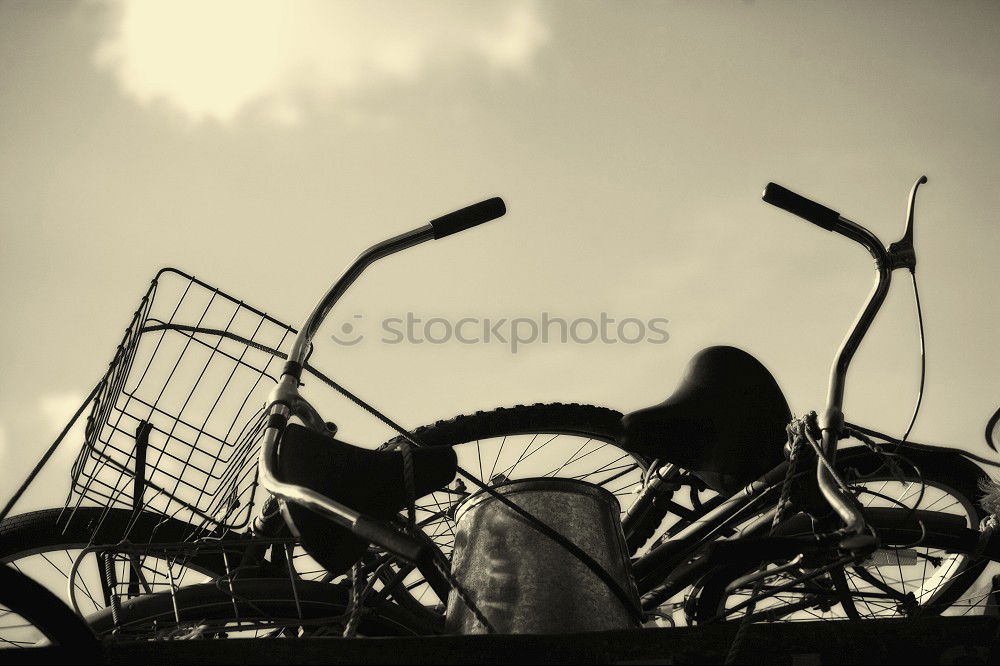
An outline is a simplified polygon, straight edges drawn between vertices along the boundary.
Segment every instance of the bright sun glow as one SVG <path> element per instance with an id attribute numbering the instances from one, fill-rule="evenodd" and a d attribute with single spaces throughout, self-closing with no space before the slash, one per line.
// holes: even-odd
<path id="1" fill-rule="evenodd" d="M 137 0 L 121 5 L 113 31 L 96 52 L 97 64 L 112 71 L 124 92 L 144 104 L 162 102 L 195 121 L 213 119 L 228 125 L 246 110 L 256 110 L 278 123 L 293 124 L 302 116 L 302 101 L 309 98 L 328 100 L 394 83 L 415 81 L 433 66 L 483 66 L 495 70 L 524 73 L 549 32 L 534 2 L 515 0 L 453 4 L 407 0 L 400 2 L 298 0 L 294 2 L 278 0 Z"/>

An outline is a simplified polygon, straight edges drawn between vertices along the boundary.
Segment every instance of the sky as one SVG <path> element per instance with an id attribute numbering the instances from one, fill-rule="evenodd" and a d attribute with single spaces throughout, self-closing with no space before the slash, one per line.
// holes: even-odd
<path id="1" fill-rule="evenodd" d="M 336 2 L 0 2 L 0 294 L 6 324 L 0 332 L 0 494 L 9 495 L 104 371 L 136 304 L 159 267 L 176 266 L 295 326 L 359 250 L 479 199 L 503 195 L 510 212 L 500 221 L 393 257 L 370 270 L 334 311 L 313 355 L 318 366 L 408 427 L 494 406 L 550 401 L 593 403 L 628 412 L 669 396 L 692 353 L 711 344 L 733 344 L 756 355 L 775 375 L 795 413 L 823 409 L 830 362 L 874 278 L 870 259 L 862 249 L 759 201 L 765 183 L 776 181 L 868 226 L 888 244 L 901 234 L 910 185 L 923 173 L 930 179 L 918 198 L 915 235 L 927 340 L 927 389 L 912 439 L 987 453 L 981 431 L 1000 400 L 1000 358 L 995 351 L 1000 295 L 1000 187 L 1000 4 L 993 2 Z M 508 345 L 380 343 L 378 322 L 409 312 L 423 318 L 610 318 L 666 319 L 666 342 Z M 907 280 L 899 279 L 850 371 L 845 409 L 849 420 L 899 435 L 907 424 L 919 377 L 914 311 Z M 373 447 L 392 433 L 346 403 L 329 403 L 343 439 Z M 76 437 L 56 460 L 38 503 L 61 503 Z M 349 323 L 366 336 L 357 346 L 338 345 L 329 338 Z"/>

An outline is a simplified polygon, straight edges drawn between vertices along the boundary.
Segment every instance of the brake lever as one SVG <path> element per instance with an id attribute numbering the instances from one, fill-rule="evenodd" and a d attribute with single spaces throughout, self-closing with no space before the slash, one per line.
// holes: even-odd
<path id="1" fill-rule="evenodd" d="M 914 183 L 909 196 L 906 226 L 902 237 L 897 241 L 889 245 L 888 250 L 889 267 L 891 271 L 897 268 L 907 268 L 911 273 L 915 273 L 916 257 L 913 242 L 914 213 L 917 190 L 921 184 L 925 184 L 929 180 L 923 175 Z"/>

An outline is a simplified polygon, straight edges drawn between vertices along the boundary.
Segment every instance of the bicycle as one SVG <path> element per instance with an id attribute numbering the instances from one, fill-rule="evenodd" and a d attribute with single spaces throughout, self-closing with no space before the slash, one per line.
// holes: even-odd
<path id="1" fill-rule="evenodd" d="M 983 562 L 972 563 L 969 558 L 949 558 L 935 590 L 908 591 L 898 550 L 895 563 L 905 590 L 898 590 L 869 574 L 860 575 L 862 561 L 869 561 L 879 539 L 865 531 L 882 528 L 881 540 L 895 547 L 955 548 L 950 538 L 974 534 L 983 515 L 966 499 L 973 495 L 982 473 L 957 458 L 939 480 L 914 469 L 921 482 L 918 506 L 931 482 L 946 494 L 965 499 L 956 503 L 966 515 L 907 508 L 898 497 L 887 500 L 899 508 L 869 509 L 867 521 L 856 499 L 832 465 L 838 441 L 846 433 L 862 437 L 878 464 L 861 472 L 866 482 L 878 481 L 885 454 L 859 428 L 846 426 L 841 412 L 849 363 L 885 298 L 893 269 L 916 269 L 912 239 L 914 198 L 923 178 L 912 189 L 905 236 L 887 249 L 870 231 L 830 210 L 771 183 L 763 199 L 862 244 L 875 258 L 878 274 L 875 288 L 840 349 L 831 375 L 828 407 L 815 426 L 803 428 L 799 439 L 811 443 L 816 459 L 816 486 L 841 523 L 818 540 L 812 528 L 806 540 L 785 538 L 773 553 L 759 544 L 745 545 L 765 527 L 778 527 L 783 516 L 775 509 L 767 511 L 742 530 L 725 558 L 758 565 L 761 553 L 777 558 L 791 550 L 808 550 L 813 559 L 835 553 L 837 562 L 818 569 L 823 576 L 836 569 L 830 586 L 809 590 L 809 600 L 834 595 L 849 617 L 861 616 L 851 600 L 852 596 L 891 598 L 902 613 L 950 604 Z M 717 456 L 707 461 L 673 451 L 655 456 L 694 470 L 703 484 L 728 496 L 634 563 L 634 569 L 647 611 L 705 575 L 716 563 L 711 557 L 698 558 L 684 575 L 677 575 L 695 552 L 755 502 L 794 479 L 794 456 L 783 462 L 773 434 L 782 431 L 790 416 L 774 380 L 757 362 L 739 350 L 715 348 L 695 357 L 686 383 L 665 404 L 625 417 L 619 445 L 633 455 L 657 455 L 650 443 L 712 431 L 715 449 L 700 452 Z M 423 545 L 387 525 L 374 522 L 315 489 L 324 487 L 321 481 L 300 485 L 278 479 L 277 447 L 279 440 L 298 457 L 307 439 L 299 428 L 284 432 L 292 414 L 317 428 L 322 421 L 298 393 L 298 380 L 312 333 L 357 275 L 376 259 L 451 232 L 440 233 L 431 225 L 402 235 L 365 252 L 316 307 L 296 341 L 279 384 L 272 395 L 272 410 L 261 453 L 262 481 L 272 493 L 285 501 L 288 520 L 299 525 L 305 544 L 312 529 L 321 530 L 316 542 L 327 541 L 333 534 L 316 527 L 296 506 L 303 506 L 418 565 L 433 589 L 446 589 L 442 581 L 437 581 Z M 636 510 L 625 519 L 625 528 L 636 546 L 664 516 Z M 772 450 L 752 460 L 738 456 L 739 446 L 762 434 L 771 436 Z M 652 504 L 658 488 L 675 486 L 676 466 L 648 488 L 636 505 Z M 845 583 L 844 567 L 850 565 L 872 592 Z M 936 453 L 913 449 L 907 458 L 930 464 Z M 866 466 L 862 453 L 843 460 L 857 468 Z M 490 488 L 462 470 L 462 476 L 487 493 Z M 923 553 L 923 569 L 930 561 L 945 565 L 940 556 Z M 416 447 L 421 444 L 398 427 L 400 439 Z M 796 583 L 814 581 L 820 574 L 812 573 L 796 578 Z M 757 481 L 744 478 L 748 472 L 764 472 Z M 756 603 L 753 598 L 736 606 L 741 609 Z M 711 410 L 729 411 L 719 420 Z M 742 491 L 730 494 L 748 480 L 752 481 Z M 864 492 L 875 497 L 885 494 L 869 489 Z"/>
<path id="2" fill-rule="evenodd" d="M 288 637 L 357 631 L 379 635 L 441 633 L 443 607 L 457 582 L 448 574 L 451 510 L 471 492 L 465 482 L 484 493 L 519 476 L 519 469 L 546 459 L 546 473 L 583 477 L 622 496 L 640 491 L 622 519 L 643 607 L 634 614 L 636 627 L 650 616 L 673 617 L 680 596 L 688 621 L 701 623 L 743 618 L 862 617 L 854 600 L 862 600 L 870 618 L 935 613 L 955 605 L 999 547 L 990 534 L 977 529 L 985 513 L 972 499 L 984 474 L 965 454 L 906 443 L 842 421 L 839 413 L 849 360 L 873 320 L 896 268 L 914 269 L 912 222 L 917 183 L 911 193 L 906 234 L 888 249 L 859 224 L 772 184 L 764 199 L 862 244 L 875 256 L 879 274 L 875 289 L 842 347 L 831 375 L 830 406 L 817 422 L 806 419 L 790 436 L 785 429 L 792 417 L 774 379 L 754 358 L 735 348 L 709 348 L 693 360 L 686 380 L 666 403 L 628 415 L 585 405 L 531 405 L 477 413 L 407 431 L 310 364 L 311 340 L 338 299 L 368 265 L 395 252 L 481 224 L 505 213 L 502 200 L 488 200 L 371 247 L 353 263 L 297 331 L 177 270 L 158 273 L 148 298 L 168 274 L 207 289 L 276 332 L 271 345 L 206 323 L 206 310 L 194 325 L 176 324 L 172 318 L 148 324 L 145 298 L 106 377 L 80 409 L 93 402 L 86 442 L 73 475 L 80 496 L 102 501 L 95 508 L 76 504 L 73 536 L 56 521 L 58 510 L 7 519 L 0 527 L 0 559 L 17 561 L 34 553 L 73 549 L 96 556 L 103 596 L 88 594 L 96 607 L 90 623 L 103 635 L 138 637 L 225 637 L 241 629 Z M 113 437 L 100 438 L 129 378 L 142 334 L 169 332 L 182 334 L 184 346 L 201 345 L 274 384 L 266 410 L 248 409 L 246 396 L 231 423 L 239 437 L 221 436 L 202 467 L 190 462 L 203 452 L 210 414 L 199 427 L 174 414 L 169 434 L 148 419 L 133 418 L 134 431 L 115 424 Z M 304 376 L 320 381 L 350 398 L 400 433 L 379 452 L 363 452 L 335 441 L 336 430 L 297 391 Z M 835 456 L 839 439 L 848 433 L 866 443 Z M 671 439 L 701 443 L 687 451 L 663 449 Z M 341 462 L 352 461 L 349 475 L 328 462 L 333 445 Z M 547 453 L 561 447 L 571 454 L 553 464 Z M 915 566 L 923 570 L 917 586 L 903 573 Z M 111 469 L 119 478 L 102 485 L 98 473 Z M 710 437 L 693 437 L 718 423 L 726 425 Z M 194 501 L 178 496 L 182 484 L 196 491 Z M 803 460 L 817 469 L 816 480 L 800 470 Z M 519 451 L 504 448 L 517 436 L 526 444 Z M 897 588 L 881 572 L 898 568 Z M 746 444 L 761 442 L 753 456 L 741 455 Z M 243 362 L 250 350 L 262 353 L 258 363 Z M 259 500 L 261 485 L 280 502 Z M 378 483 L 385 495 L 371 498 L 370 483 Z M 484 440 L 492 440 L 497 454 L 483 454 Z M 191 437 L 172 437 L 177 428 L 189 427 Z M 277 357 L 286 359 L 280 373 L 270 366 Z M 164 442 L 150 442 L 152 432 L 168 435 Z M 350 623 L 360 607 L 365 621 Z M 297 562 L 311 561 L 308 575 Z M 687 502 L 674 497 L 687 488 Z M 181 456 L 169 447 L 183 443 Z"/>

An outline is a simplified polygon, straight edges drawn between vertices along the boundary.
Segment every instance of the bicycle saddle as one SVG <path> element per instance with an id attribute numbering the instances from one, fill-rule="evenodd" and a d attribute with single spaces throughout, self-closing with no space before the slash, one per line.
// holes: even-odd
<path id="1" fill-rule="evenodd" d="M 713 346 L 698 352 L 689 363 L 684 376 L 674 393 L 660 404 L 627 414 L 622 419 L 623 433 L 620 444 L 625 450 L 652 459 L 673 463 L 692 472 L 716 492 L 733 493 L 781 462 L 786 435 L 785 429 L 791 418 L 789 407 L 775 380 L 765 367 L 751 355 L 735 347 Z"/>
<path id="2" fill-rule="evenodd" d="M 407 501 L 404 484 L 402 454 L 398 451 L 374 451 L 356 447 L 297 424 L 289 424 L 283 433 L 278 452 L 275 472 L 280 481 L 307 487 L 368 516 L 382 520 L 390 520 L 405 508 Z M 362 557 L 369 544 L 338 525 L 306 508 L 289 502 L 287 506 L 286 519 L 308 553 L 331 573 L 341 574 Z M 451 447 L 426 447 L 413 449 L 415 491 L 418 498 L 448 485 L 455 477 L 457 465 L 456 455 Z"/>

